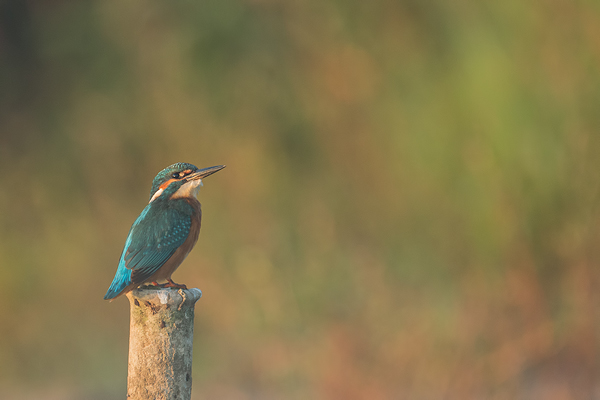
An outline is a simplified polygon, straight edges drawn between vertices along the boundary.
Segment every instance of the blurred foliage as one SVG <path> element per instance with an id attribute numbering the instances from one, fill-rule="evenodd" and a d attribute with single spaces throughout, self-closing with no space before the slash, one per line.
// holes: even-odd
<path id="1" fill-rule="evenodd" d="M 103 301 L 130 225 L 145 205 L 153 176 L 171 162 L 186 161 L 202 167 L 225 163 L 229 168 L 207 180 L 200 196 L 205 214 L 199 244 L 173 278 L 204 290 L 196 315 L 194 394 L 196 399 L 466 399 L 592 399 L 598 394 L 598 296 L 600 168 L 600 6 L 592 1 L 335 1 L 214 0 L 188 1 L 1 1 L 0 6 L 0 268 L 4 282 L 0 297 L 0 397 L 7 399 L 119 399 L 125 394 L 128 324 L 127 300 Z"/>

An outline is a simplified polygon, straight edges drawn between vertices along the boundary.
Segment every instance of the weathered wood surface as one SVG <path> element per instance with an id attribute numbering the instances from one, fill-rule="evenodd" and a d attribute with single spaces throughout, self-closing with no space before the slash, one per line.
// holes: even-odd
<path id="1" fill-rule="evenodd" d="M 199 300 L 202 294 L 199 289 L 180 290 L 168 288 L 143 287 L 132 291 L 127 294 L 130 304 L 130 331 L 127 400 L 187 400 L 191 399 L 192 377 L 192 361 L 194 310 L 195 303 Z"/>

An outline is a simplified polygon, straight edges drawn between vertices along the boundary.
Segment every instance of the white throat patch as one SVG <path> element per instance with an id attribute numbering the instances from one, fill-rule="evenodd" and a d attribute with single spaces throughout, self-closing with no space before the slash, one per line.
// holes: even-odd
<path id="1" fill-rule="evenodd" d="M 200 189 L 203 185 L 202 180 L 198 179 L 199 180 L 194 180 L 187 182 L 178 189 L 172 196 L 172 198 L 192 197 L 195 198 L 198 194 Z"/>

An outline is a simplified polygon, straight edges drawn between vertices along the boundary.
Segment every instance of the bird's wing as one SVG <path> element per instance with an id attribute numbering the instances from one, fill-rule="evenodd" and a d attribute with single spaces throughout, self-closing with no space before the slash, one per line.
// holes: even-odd
<path id="1" fill-rule="evenodd" d="M 121 261 L 127 269 L 132 271 L 131 279 L 133 283 L 141 283 L 155 273 L 173 254 L 185 241 L 189 234 L 191 226 L 191 217 L 173 209 L 168 209 L 151 215 L 140 216 L 132 228 L 122 255 Z"/>
<path id="2" fill-rule="evenodd" d="M 115 277 L 104 299 L 117 297 L 130 284 L 140 284 L 153 275 L 174 253 L 187 240 L 191 227 L 191 217 L 175 209 L 160 210 L 160 212 L 156 212 L 148 205 L 132 225 L 122 253 Z"/>

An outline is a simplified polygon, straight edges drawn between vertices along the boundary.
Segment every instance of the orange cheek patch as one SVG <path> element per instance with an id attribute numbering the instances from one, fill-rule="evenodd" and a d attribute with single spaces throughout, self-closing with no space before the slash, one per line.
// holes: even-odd
<path id="1" fill-rule="evenodd" d="M 173 182 L 177 180 L 178 179 L 170 179 L 168 180 L 159 186 L 159 188 L 164 190 L 165 189 Z"/>

